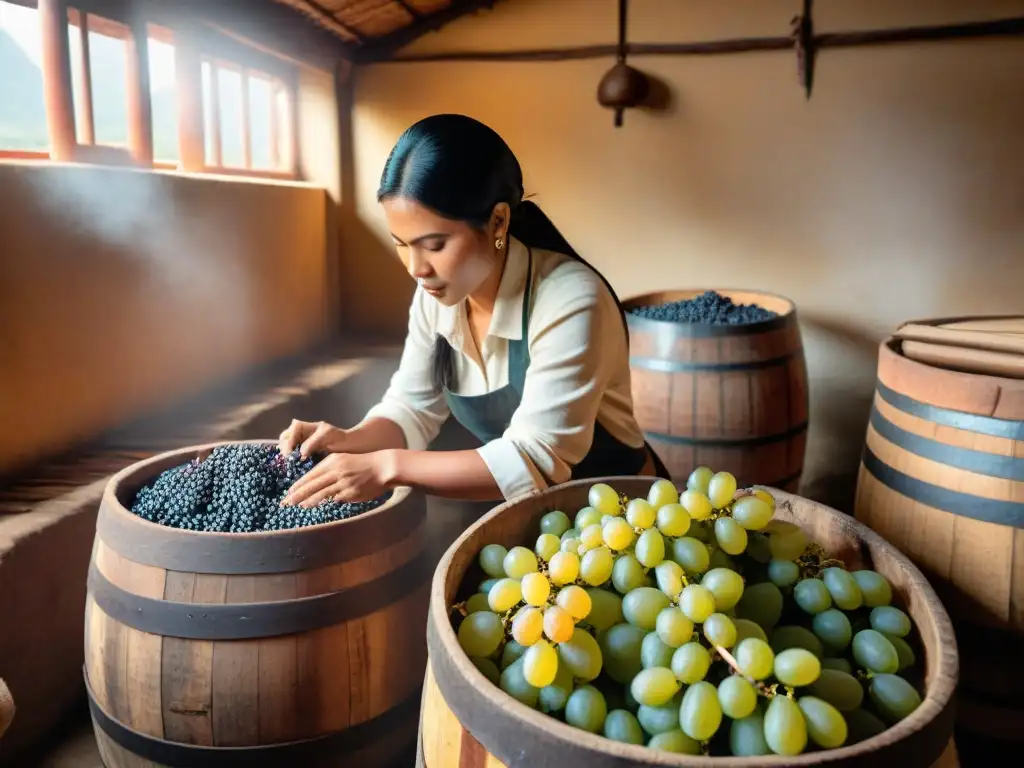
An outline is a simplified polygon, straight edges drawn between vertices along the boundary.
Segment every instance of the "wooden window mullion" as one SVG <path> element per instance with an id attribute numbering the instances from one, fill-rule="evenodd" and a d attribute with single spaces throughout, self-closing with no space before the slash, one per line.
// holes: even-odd
<path id="1" fill-rule="evenodd" d="M 189 36 L 184 33 L 176 37 L 174 41 L 176 100 L 177 105 L 179 154 L 182 169 L 187 172 L 201 172 L 205 166 L 204 121 L 201 60 L 196 49 Z"/>
<path id="2" fill-rule="evenodd" d="M 250 102 L 248 73 L 246 68 L 242 67 L 240 72 L 241 78 L 241 136 L 243 152 L 243 167 L 250 170 L 252 166 L 252 156 L 250 114 Z"/>
<path id="3" fill-rule="evenodd" d="M 149 73 L 148 40 L 146 25 L 143 21 L 135 20 L 129 28 L 125 40 L 125 52 L 127 59 L 127 106 L 129 150 L 136 163 L 144 167 L 153 167 L 153 135 L 150 78 Z"/>
<path id="4" fill-rule="evenodd" d="M 90 145 L 95 145 L 95 127 L 93 107 L 90 48 L 89 37 L 88 14 L 79 12 L 77 28 L 80 42 L 79 48 L 81 80 L 80 109 L 76 117 L 81 120 L 81 135 L 79 139 L 81 144 Z"/>
<path id="5" fill-rule="evenodd" d="M 39 0 L 37 8 L 41 34 L 42 69 L 44 90 L 44 99 L 50 143 L 51 158 L 58 161 L 73 161 L 76 145 L 74 106 L 70 65 L 68 26 L 68 10 L 66 0 Z"/>
<path id="6" fill-rule="evenodd" d="M 214 62 L 210 60 L 210 99 L 211 119 L 210 126 L 213 134 L 211 138 L 213 147 L 213 166 L 219 168 L 223 166 L 222 157 L 219 92 L 219 68 Z"/>
<path id="7" fill-rule="evenodd" d="M 276 79 L 271 79 L 270 84 L 270 130 L 271 156 L 271 166 L 275 171 L 280 169 L 281 165 L 280 148 L 280 133 L 278 100 L 280 87 Z"/>

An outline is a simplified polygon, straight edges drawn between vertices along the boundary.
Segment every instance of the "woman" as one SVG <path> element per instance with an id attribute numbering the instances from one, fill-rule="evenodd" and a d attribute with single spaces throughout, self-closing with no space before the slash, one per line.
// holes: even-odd
<path id="1" fill-rule="evenodd" d="M 331 453 L 292 488 L 284 503 L 313 506 L 327 498 L 354 501 L 373 499 L 391 487 L 409 486 L 433 495 L 469 500 L 508 499 L 573 479 L 610 475 L 669 474 L 645 442 L 632 410 L 625 317 L 608 282 L 577 255 L 540 209 L 523 198 L 522 170 L 511 150 L 492 129 L 461 115 L 435 115 L 416 123 L 400 137 L 385 165 L 378 194 L 401 262 L 418 284 L 411 306 L 408 333 L 400 364 L 382 401 L 353 429 L 296 421 L 279 437 L 282 452 Z M 451 414 L 484 444 L 477 450 L 428 452 L 426 448 Z"/>

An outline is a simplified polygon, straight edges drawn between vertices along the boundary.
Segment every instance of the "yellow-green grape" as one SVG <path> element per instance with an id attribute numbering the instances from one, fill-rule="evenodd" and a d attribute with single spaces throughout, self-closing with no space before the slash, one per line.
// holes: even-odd
<path id="1" fill-rule="evenodd" d="M 525 652 L 527 647 L 517 642 L 513 639 L 505 643 L 502 649 L 500 660 L 500 668 L 503 670 L 520 658 Z"/>
<path id="2" fill-rule="evenodd" d="M 851 745 L 861 742 L 878 735 L 887 729 L 887 725 L 874 715 L 863 709 L 857 709 L 844 713 L 848 728 L 847 744 Z"/>
<path id="3" fill-rule="evenodd" d="M 547 513 L 540 519 L 540 529 L 542 533 L 547 533 L 559 537 L 566 531 L 570 529 L 572 525 L 567 515 L 561 511 L 556 510 Z"/>
<path id="4" fill-rule="evenodd" d="M 558 666 L 558 654 L 548 641 L 540 640 L 528 648 L 522 658 L 523 666 L 523 676 L 529 684 L 537 688 L 542 688 L 550 684 L 554 681 Z"/>
<path id="5" fill-rule="evenodd" d="M 817 680 L 821 672 L 821 665 L 817 656 L 802 648 L 791 648 L 776 654 L 774 662 L 774 673 L 776 678 L 785 685 L 792 687 L 801 687 L 809 685 Z"/>
<path id="6" fill-rule="evenodd" d="M 538 710 L 549 714 L 563 710 L 573 689 L 573 681 L 572 674 L 563 664 L 559 663 L 554 681 L 540 690 L 538 700 Z"/>
<path id="7" fill-rule="evenodd" d="M 580 568 L 580 557 L 574 552 L 567 552 L 563 551 L 557 553 L 551 558 L 548 569 L 548 575 L 552 583 L 559 586 L 571 583 L 576 579 L 579 574 Z"/>
<path id="8" fill-rule="evenodd" d="M 766 742 L 774 753 L 785 756 L 795 756 L 803 752 L 807 743 L 807 729 L 804 717 L 797 703 L 785 696 L 772 697 L 764 718 L 764 733 Z"/>
<path id="9" fill-rule="evenodd" d="M 854 670 L 849 660 L 845 658 L 830 657 L 826 657 L 821 659 L 823 670 L 830 669 L 844 672 L 847 674 L 852 675 Z"/>
<path id="10" fill-rule="evenodd" d="M 631 591 L 623 599 L 623 615 L 628 622 L 643 629 L 648 632 L 655 630 L 657 617 L 661 610 L 669 606 L 671 599 L 658 589 L 650 587 L 641 587 Z"/>
<path id="11" fill-rule="evenodd" d="M 710 554 L 705 544 L 697 539 L 688 536 L 676 539 L 672 543 L 672 556 L 675 562 L 681 565 L 687 574 L 694 575 L 703 573 L 708 570 L 710 563 Z"/>
<path id="12" fill-rule="evenodd" d="M 756 496 L 746 496 L 737 500 L 733 507 L 732 514 L 733 519 L 747 530 L 762 530 L 772 518 L 772 508 L 765 502 Z"/>
<path id="13" fill-rule="evenodd" d="M 737 646 L 743 639 L 754 638 L 759 639 L 767 643 L 768 639 L 766 632 L 761 626 L 750 620 L 741 618 L 734 618 L 733 621 L 737 631 L 737 637 L 736 642 Z"/>
<path id="14" fill-rule="evenodd" d="M 531 646 L 540 640 L 543 632 L 543 613 L 536 607 L 527 606 L 520 609 L 513 619 L 511 630 L 512 637 L 518 643 L 526 647 Z"/>
<path id="15" fill-rule="evenodd" d="M 676 598 L 683 589 L 683 581 L 684 575 L 682 567 L 673 561 L 666 560 L 657 565 L 655 569 L 655 576 L 659 589 L 671 598 Z"/>
<path id="16" fill-rule="evenodd" d="M 619 623 L 606 630 L 601 636 L 600 645 L 604 661 L 604 669 L 610 678 L 616 682 L 623 684 L 629 683 L 642 668 L 642 644 L 648 632 L 627 623 Z"/>
<path id="17" fill-rule="evenodd" d="M 480 583 L 479 590 L 481 593 L 488 594 L 495 584 L 497 584 L 500 579 L 496 578 L 490 578 Z"/>
<path id="18" fill-rule="evenodd" d="M 514 578 L 505 578 L 499 580 L 491 589 L 488 594 L 488 600 L 491 610 L 499 614 L 504 613 L 512 608 L 522 600 L 521 582 Z"/>
<path id="19" fill-rule="evenodd" d="M 684 754 L 696 756 L 701 754 L 701 746 L 699 742 L 691 738 L 680 730 L 671 730 L 653 735 L 647 744 L 648 748 L 673 753 Z"/>
<path id="20" fill-rule="evenodd" d="M 895 648 L 884 635 L 873 629 L 860 630 L 853 638 L 852 645 L 852 654 L 857 663 L 863 668 L 877 674 L 886 674 L 898 672 L 899 666 L 899 657 Z"/>
<path id="21" fill-rule="evenodd" d="M 843 568 L 831 567 L 824 569 L 822 581 L 828 589 L 834 603 L 843 610 L 850 611 L 860 608 L 863 603 L 863 596 L 859 586 L 851 574 Z"/>
<path id="22" fill-rule="evenodd" d="M 808 651 L 820 659 L 824 656 L 824 648 L 819 638 L 804 627 L 793 625 L 779 626 L 771 634 L 770 645 L 777 654 L 792 648 L 801 648 Z"/>
<path id="23" fill-rule="evenodd" d="M 602 528 L 610 521 L 615 518 L 615 516 L 606 514 L 602 516 L 600 521 L 599 521 Z"/>
<path id="24" fill-rule="evenodd" d="M 773 513 L 776 507 L 776 503 L 774 497 L 767 491 L 761 488 L 757 488 L 753 490 L 755 496 L 768 504 Z"/>
<path id="25" fill-rule="evenodd" d="M 612 584 L 619 593 L 624 595 L 633 590 L 643 586 L 647 586 L 649 582 L 648 577 L 643 567 L 632 554 L 623 554 L 615 559 L 612 574 Z"/>
<path id="26" fill-rule="evenodd" d="M 718 698 L 723 713 L 734 720 L 746 717 L 753 713 L 757 706 L 757 694 L 753 686 L 744 678 L 737 675 L 732 675 L 722 680 L 718 687 Z"/>
<path id="27" fill-rule="evenodd" d="M 794 561 L 802 555 L 808 544 L 807 535 L 799 528 L 793 525 L 793 529 L 774 533 L 769 536 L 769 545 L 773 559 Z"/>
<path id="28" fill-rule="evenodd" d="M 730 727 L 729 744 L 732 755 L 739 757 L 766 756 L 771 754 L 771 750 L 764 736 L 764 716 L 762 712 L 756 710 L 751 714 L 744 718 L 734 721 Z"/>
<path id="29" fill-rule="evenodd" d="M 607 714 L 602 731 L 606 738 L 623 743 L 643 745 L 645 741 L 645 736 L 636 716 L 627 710 L 619 709 L 611 711 Z"/>
<path id="30" fill-rule="evenodd" d="M 585 589 L 591 600 L 591 609 L 586 619 L 588 623 L 600 632 L 624 621 L 622 610 L 622 598 L 608 590 L 599 588 L 590 587 Z"/>
<path id="31" fill-rule="evenodd" d="M 590 525 L 595 524 L 600 524 L 602 513 L 590 506 L 587 506 L 580 509 L 575 518 L 574 526 L 577 530 L 581 531 Z"/>
<path id="32" fill-rule="evenodd" d="M 469 659 L 493 685 L 498 685 L 500 680 L 500 671 L 497 666 L 492 660 L 485 658 L 474 658 Z"/>
<path id="33" fill-rule="evenodd" d="M 496 651 L 503 636 L 504 628 L 500 617 L 493 612 L 480 611 L 465 617 L 458 630 L 458 639 L 461 646 L 469 657 L 487 657 Z"/>
<path id="34" fill-rule="evenodd" d="M 479 611 L 489 611 L 490 609 L 487 595 L 482 593 L 475 593 L 466 600 L 466 609 L 467 615 Z"/>
<path id="35" fill-rule="evenodd" d="M 821 641 L 827 651 L 838 652 L 845 650 L 852 640 L 852 627 L 848 618 L 843 612 L 835 609 L 830 609 L 814 616 L 812 623 L 813 632 Z"/>
<path id="36" fill-rule="evenodd" d="M 581 620 L 587 617 L 591 610 L 592 606 L 592 602 L 589 594 L 581 587 L 572 585 L 560 590 L 556 598 L 556 604 L 568 613 L 574 620 Z"/>
<path id="37" fill-rule="evenodd" d="M 736 616 L 753 621 L 767 631 L 771 631 L 781 618 L 784 604 L 784 599 L 780 589 L 770 582 L 763 582 L 751 586 L 745 590 L 741 598 L 735 607 Z"/>
<path id="38" fill-rule="evenodd" d="M 752 559 L 761 564 L 768 564 L 772 558 L 767 536 L 759 531 L 754 531 L 749 533 L 746 553 Z"/>
<path id="39" fill-rule="evenodd" d="M 899 661 L 899 666 L 897 671 L 901 671 L 906 668 L 913 666 L 916 660 L 915 654 L 912 648 L 903 638 L 893 635 L 886 635 L 882 633 L 893 646 L 896 649 Z"/>
<path id="40" fill-rule="evenodd" d="M 862 705 L 864 697 L 864 691 L 860 682 L 850 674 L 839 670 L 823 668 L 820 677 L 809 686 L 809 691 L 815 696 L 826 701 L 839 710 L 844 712 L 856 709 Z"/>
<path id="41" fill-rule="evenodd" d="M 702 585 L 690 584 L 684 588 L 679 598 L 679 606 L 683 613 L 695 623 L 703 623 L 716 609 L 716 603 L 714 595 L 711 591 Z"/>
<path id="42" fill-rule="evenodd" d="M 603 515 L 620 515 L 622 512 L 618 495 L 609 485 L 602 483 L 598 483 L 591 487 L 588 494 L 588 504 Z"/>
<path id="43" fill-rule="evenodd" d="M 679 493 L 675 486 L 671 481 L 664 479 L 658 479 L 652 485 L 649 491 L 647 501 L 656 511 L 668 504 L 678 503 Z"/>
<path id="44" fill-rule="evenodd" d="M 701 580 L 701 585 L 713 594 L 716 608 L 720 611 L 727 611 L 733 609 L 740 600 L 744 592 L 744 585 L 742 577 L 734 571 L 723 568 L 716 568 L 705 573 Z"/>
<path id="45" fill-rule="evenodd" d="M 528 573 L 534 572 L 538 570 L 538 564 L 536 556 L 529 548 L 518 546 L 511 549 L 505 557 L 503 563 L 506 575 L 511 578 L 515 579 L 519 579 Z"/>
<path id="46" fill-rule="evenodd" d="M 617 551 L 623 550 L 633 543 L 634 537 L 634 533 L 632 528 L 628 522 L 622 517 L 614 517 L 604 527 L 602 531 L 603 539 L 610 549 Z"/>
<path id="47" fill-rule="evenodd" d="M 908 682 L 901 677 L 891 674 L 877 674 L 871 680 L 868 692 L 870 699 L 881 716 L 892 725 L 910 715 L 921 703 L 921 697 L 917 690 Z"/>
<path id="48" fill-rule="evenodd" d="M 575 628 L 569 640 L 558 645 L 558 653 L 559 663 L 565 665 L 575 678 L 584 682 L 589 682 L 600 674 L 603 664 L 603 654 L 597 641 L 587 632 L 579 628 Z"/>
<path id="49" fill-rule="evenodd" d="M 734 560 L 719 547 L 717 546 L 709 550 L 710 553 L 709 564 L 711 568 L 723 568 L 734 571 L 739 572 L 739 568 Z"/>
<path id="50" fill-rule="evenodd" d="M 678 717 L 683 694 L 681 690 L 667 702 L 659 707 L 651 707 L 640 705 L 637 710 L 636 715 L 639 722 L 646 733 L 654 735 L 679 729 Z"/>
<path id="51" fill-rule="evenodd" d="M 798 565 L 791 561 L 772 559 L 768 564 L 768 576 L 772 583 L 781 588 L 792 586 L 798 581 L 800 574 L 800 570 Z"/>
<path id="52" fill-rule="evenodd" d="M 707 494 L 712 506 L 716 509 L 725 509 L 733 499 L 737 489 L 737 483 L 735 477 L 730 473 L 726 471 L 719 471 L 710 480 Z"/>
<path id="53" fill-rule="evenodd" d="M 826 749 L 832 749 L 843 745 L 847 738 L 847 725 L 841 713 L 829 703 L 813 696 L 802 696 L 797 702 L 805 720 L 808 736 L 812 742 Z"/>
<path id="54" fill-rule="evenodd" d="M 582 543 L 578 537 L 572 537 L 561 540 L 560 551 L 564 553 L 572 553 L 578 556 Z"/>
<path id="55" fill-rule="evenodd" d="M 713 537 L 713 527 L 711 519 L 710 520 L 692 522 L 690 527 L 687 532 L 687 536 L 707 544 L 711 542 Z"/>
<path id="56" fill-rule="evenodd" d="M 716 539 L 722 550 L 731 555 L 738 555 L 746 551 L 748 540 L 747 531 L 733 519 L 729 517 L 721 517 L 715 521 L 714 527 Z"/>
<path id="57" fill-rule="evenodd" d="M 597 734 L 602 728 L 607 716 L 607 706 L 603 695 L 595 687 L 587 685 L 576 689 L 570 696 L 565 707 L 565 720 L 570 725 Z"/>
<path id="58" fill-rule="evenodd" d="M 653 568 L 662 562 L 665 558 L 665 542 L 661 532 L 657 529 L 651 528 L 643 532 L 637 540 L 634 550 L 635 557 L 645 568 Z"/>
<path id="59" fill-rule="evenodd" d="M 545 604 L 550 594 L 551 585 L 546 576 L 538 572 L 525 574 L 520 582 L 522 598 L 528 604 L 534 606 L 541 606 Z"/>
<path id="60" fill-rule="evenodd" d="M 731 619 L 723 613 L 714 613 L 705 620 L 702 627 L 704 636 L 714 645 L 728 649 L 734 645 L 736 638 L 736 629 Z"/>
<path id="61" fill-rule="evenodd" d="M 894 635 L 898 637 L 906 637 L 913 627 L 910 618 L 901 610 L 892 606 L 881 606 L 873 609 L 870 614 L 870 623 L 872 628 L 879 632 L 889 635 Z"/>
<path id="62" fill-rule="evenodd" d="M 723 715 L 716 688 L 708 682 L 702 681 L 690 686 L 684 694 L 680 709 L 680 726 L 685 734 L 698 741 L 707 741 L 716 733 L 721 723 Z"/>
<path id="63" fill-rule="evenodd" d="M 547 533 L 542 533 L 537 539 L 534 550 L 538 557 L 545 562 L 549 562 L 554 555 L 559 552 L 561 543 L 558 537 L 553 534 Z"/>
<path id="64" fill-rule="evenodd" d="M 677 679 L 682 683 L 691 685 L 704 679 L 711 665 L 711 656 L 707 649 L 696 642 L 690 642 L 681 646 L 674 652 L 670 667 Z"/>
<path id="65" fill-rule="evenodd" d="M 544 633 L 551 642 L 558 643 L 566 642 L 571 638 L 575 628 L 573 620 L 570 614 L 559 606 L 550 606 L 544 612 L 543 621 Z"/>
<path id="66" fill-rule="evenodd" d="M 666 536 L 679 537 L 686 535 L 691 525 L 690 517 L 685 508 L 679 503 L 671 503 L 660 507 L 657 511 L 656 520 L 658 529 Z"/>
<path id="67" fill-rule="evenodd" d="M 710 517 L 713 511 L 711 502 L 705 494 L 696 490 L 690 489 L 681 494 L 680 503 L 684 508 L 691 520 L 701 521 Z"/>
<path id="68" fill-rule="evenodd" d="M 737 645 L 734 652 L 734 657 L 741 672 L 754 680 L 762 680 L 768 677 L 773 673 L 774 665 L 774 653 L 768 643 L 758 638 L 746 638 Z"/>
<path id="69" fill-rule="evenodd" d="M 482 569 L 490 578 L 502 578 L 506 576 L 503 564 L 504 559 L 507 554 L 507 549 L 501 545 L 495 544 L 488 544 L 482 548 L 479 557 L 479 562 Z"/>
<path id="70" fill-rule="evenodd" d="M 676 606 L 670 606 L 663 609 L 657 616 L 655 630 L 664 644 L 671 648 L 677 648 L 689 641 L 692 637 L 694 629 L 694 623 L 688 618 Z"/>
<path id="71" fill-rule="evenodd" d="M 661 706 L 670 700 L 680 689 L 680 684 L 670 668 L 663 667 L 652 667 L 639 672 L 631 683 L 630 688 L 633 697 L 640 705 L 653 706 Z"/>
<path id="72" fill-rule="evenodd" d="M 587 551 L 581 561 L 580 575 L 585 582 L 592 586 L 598 586 L 607 582 L 611 575 L 614 564 L 614 558 L 610 549 L 603 546 Z"/>
<path id="73" fill-rule="evenodd" d="M 813 578 L 799 581 L 794 588 L 793 593 L 794 600 L 804 612 L 815 615 L 831 608 L 833 598 L 822 580 Z"/>
<path id="74" fill-rule="evenodd" d="M 530 707 L 536 707 L 539 695 L 539 689 L 528 682 L 524 675 L 524 659 L 520 657 L 503 670 L 499 683 L 500 688 L 514 698 Z"/>
<path id="75" fill-rule="evenodd" d="M 699 466 L 692 471 L 687 480 L 686 487 L 690 490 L 694 490 L 706 495 L 708 494 L 711 480 L 714 475 L 712 470 L 704 466 Z"/>
<path id="76" fill-rule="evenodd" d="M 590 550 L 600 546 L 604 543 L 601 523 L 596 523 L 586 527 L 581 533 L 580 540 L 584 550 Z"/>
<path id="77" fill-rule="evenodd" d="M 869 570 L 858 570 L 851 573 L 861 590 L 864 606 L 871 608 L 890 605 L 892 599 L 892 588 L 886 578 L 877 572 Z"/>
<path id="78" fill-rule="evenodd" d="M 656 522 L 657 512 L 653 506 L 646 500 L 637 498 L 630 501 L 626 509 L 626 519 L 631 526 L 644 530 L 651 528 Z"/>
<path id="79" fill-rule="evenodd" d="M 662 642 L 656 631 L 649 633 L 645 636 L 641 646 L 641 663 L 644 668 L 661 667 L 670 667 L 672 657 L 675 649 Z"/>

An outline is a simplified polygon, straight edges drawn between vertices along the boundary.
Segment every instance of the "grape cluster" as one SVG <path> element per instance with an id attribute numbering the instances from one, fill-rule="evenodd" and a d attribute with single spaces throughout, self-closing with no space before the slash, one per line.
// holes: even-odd
<path id="1" fill-rule="evenodd" d="M 731 299 L 713 291 L 706 291 L 692 299 L 640 307 L 631 310 L 629 314 L 650 319 L 678 323 L 694 323 L 724 325 L 740 325 L 765 321 L 776 317 L 777 313 L 755 304 L 735 304 Z"/>
<path id="2" fill-rule="evenodd" d="M 488 578 L 453 614 L 461 647 L 484 675 L 515 699 L 574 726 L 622 742 L 691 755 L 797 755 L 809 749 L 830 749 L 868 739 L 910 714 L 922 702 L 918 689 L 904 677 L 916 666 L 911 620 L 892 603 L 892 586 L 873 570 L 848 571 L 840 561 L 830 559 L 797 525 L 775 518 L 775 499 L 762 488 L 739 490 L 732 474 L 698 467 L 682 493 L 668 480 L 654 481 L 646 499 L 619 497 L 611 486 L 596 483 L 573 520 L 559 509 L 543 515 L 534 549 L 488 544 L 479 552 L 479 564 Z"/>
<path id="3" fill-rule="evenodd" d="M 256 444 L 234 444 L 216 447 L 206 459 L 197 459 L 165 471 L 137 493 L 130 510 L 143 519 L 166 526 L 196 531 L 241 533 L 258 531 L 291 529 L 342 520 L 376 508 L 386 501 L 390 493 L 371 502 L 350 503 L 327 500 L 310 509 L 280 504 L 289 488 L 316 465 L 318 459 L 301 457 L 297 451 L 283 456 L 276 447 Z"/>

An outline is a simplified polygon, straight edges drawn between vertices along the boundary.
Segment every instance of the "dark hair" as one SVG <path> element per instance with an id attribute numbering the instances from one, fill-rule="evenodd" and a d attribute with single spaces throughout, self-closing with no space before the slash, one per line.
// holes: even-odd
<path id="1" fill-rule="evenodd" d="M 533 202 L 523 200 L 523 174 L 518 160 L 503 139 L 489 127 L 471 117 L 455 114 L 441 114 L 425 118 L 411 126 L 401 135 L 386 161 L 377 195 L 379 201 L 393 196 L 412 199 L 446 218 L 466 222 L 480 229 L 489 224 L 495 205 L 506 202 L 512 211 L 508 233 L 529 247 L 561 253 L 581 262 L 599 276 L 618 303 L 618 297 L 608 280 L 577 253 L 541 209 Z M 438 389 L 451 388 L 454 376 L 451 346 L 439 336 L 433 350 L 433 380 Z"/>

